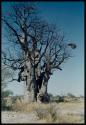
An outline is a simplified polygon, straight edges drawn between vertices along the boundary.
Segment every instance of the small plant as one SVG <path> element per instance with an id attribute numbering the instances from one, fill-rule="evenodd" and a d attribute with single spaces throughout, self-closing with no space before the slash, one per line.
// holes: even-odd
<path id="1" fill-rule="evenodd" d="M 12 109 L 12 98 L 10 97 L 4 97 L 6 98 L 2 98 L 1 107 L 2 110 L 7 110 L 7 111 Z"/>
<path id="2" fill-rule="evenodd" d="M 50 105 L 49 109 L 48 110 L 49 115 L 50 114 L 52 121 L 53 122 L 55 122 L 57 119 L 57 113 L 55 109 L 54 105 Z"/>
<path id="3" fill-rule="evenodd" d="M 46 119 L 46 118 L 48 115 L 48 111 L 47 110 L 42 108 L 38 108 L 37 110 L 36 108 L 36 113 L 38 118 L 41 119 Z"/>
<path id="4" fill-rule="evenodd" d="M 60 96 L 59 98 L 59 102 L 64 102 L 64 96 Z"/>
<path id="5" fill-rule="evenodd" d="M 48 105 L 48 107 L 47 108 L 43 108 L 39 107 L 41 108 L 36 109 L 37 117 L 42 120 L 45 119 L 47 123 L 48 122 L 52 122 L 50 123 L 55 122 L 56 122 L 57 118 L 57 114 L 55 108 L 55 106 L 53 105 Z"/>

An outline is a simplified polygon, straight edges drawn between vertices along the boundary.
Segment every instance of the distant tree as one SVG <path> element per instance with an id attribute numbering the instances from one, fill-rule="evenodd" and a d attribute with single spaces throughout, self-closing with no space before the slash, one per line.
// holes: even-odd
<path id="1" fill-rule="evenodd" d="M 42 101 L 47 100 L 47 88 L 48 82 L 51 76 L 56 69 L 58 70 L 62 70 L 61 65 L 67 60 L 71 57 L 70 50 L 76 48 L 76 45 L 73 43 L 65 43 L 65 37 L 57 28 L 56 30 L 56 26 L 48 24 L 47 22 L 41 19 L 38 13 L 38 11 L 34 3 L 27 2 L 23 2 L 19 3 L 15 2 L 11 7 L 10 9 L 10 13 L 6 13 L 2 15 L 2 27 L 6 33 L 8 39 L 7 42 L 9 46 L 8 53 L 5 48 L 3 51 L 2 59 L 4 64 L 16 71 L 19 71 L 18 76 L 18 82 L 25 81 L 27 89 L 26 96 L 28 101 L 30 96 L 32 101 L 35 101 L 40 97 Z M 14 78 L 11 80 L 15 80 Z"/>
<path id="2" fill-rule="evenodd" d="M 75 98 L 75 95 L 71 93 L 68 93 L 67 96 L 73 98 Z"/>
<path id="3" fill-rule="evenodd" d="M 84 96 L 82 95 L 80 95 L 80 98 L 84 98 Z"/>
<path id="4" fill-rule="evenodd" d="M 1 92 L 3 93 L 2 96 L 5 97 L 10 95 L 13 94 L 12 91 L 8 90 L 6 90 L 7 85 L 9 80 L 8 80 L 12 75 L 12 73 L 6 66 L 2 65 L 1 70 Z"/>
<path id="5" fill-rule="evenodd" d="M 9 97 L 7 96 L 13 95 L 13 92 L 9 90 L 4 90 L 6 91 L 2 91 L 2 98 Z"/>
<path id="6" fill-rule="evenodd" d="M 9 78 L 10 74 L 9 70 L 7 69 L 5 68 L 7 67 L 2 67 L 2 71 L 1 69 L 2 73 L 2 77 L 0 78 L 2 78 L 1 85 L 1 105 L 2 109 L 7 109 L 7 104 L 6 106 L 7 103 L 5 99 L 6 98 L 13 95 L 13 92 L 9 90 L 7 90 L 7 79 Z"/>

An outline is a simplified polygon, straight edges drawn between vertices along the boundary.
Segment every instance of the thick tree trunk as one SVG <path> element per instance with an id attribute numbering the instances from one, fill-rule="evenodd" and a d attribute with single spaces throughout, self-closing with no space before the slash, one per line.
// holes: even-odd
<path id="1" fill-rule="evenodd" d="M 35 73 L 35 69 L 34 65 L 32 65 L 31 61 L 28 57 L 28 53 L 26 50 L 25 55 L 25 60 L 26 58 L 25 65 L 26 68 L 25 69 L 24 75 L 26 79 L 25 81 L 26 83 L 26 91 L 24 97 L 25 102 L 31 102 L 36 101 L 36 96 L 37 98 L 36 93 L 37 95 L 36 88 L 37 88 L 36 83 Z"/>
<path id="2" fill-rule="evenodd" d="M 40 66 L 36 68 L 35 67 L 35 66 L 30 63 L 30 61 L 29 59 L 26 63 L 26 67 L 25 72 L 27 72 L 23 74 L 26 74 L 26 91 L 24 96 L 25 102 L 30 102 L 39 101 L 43 102 L 48 101 L 47 94 L 48 96 L 47 91 L 47 87 L 48 81 L 45 75 L 44 75 L 42 80 L 41 81 L 41 77 L 39 78 L 40 80 L 38 81 L 40 81 L 38 84 L 37 77 L 37 76 L 42 76 L 42 74 L 40 74 L 40 69 L 39 71 L 40 67 Z"/>
<path id="3" fill-rule="evenodd" d="M 47 92 L 47 88 L 48 82 L 46 80 L 46 83 L 44 79 L 42 82 L 41 90 L 40 88 L 38 95 L 37 96 L 37 101 L 40 102 L 45 102 L 43 103 L 48 102 L 49 102 L 49 97 Z"/>
<path id="4" fill-rule="evenodd" d="M 26 81 L 26 91 L 24 96 L 25 102 L 32 102 L 36 101 L 37 95 L 37 91 L 36 80 L 32 77 L 34 76 L 30 76 L 28 72 L 28 75 Z"/>
<path id="5" fill-rule="evenodd" d="M 35 83 L 36 81 L 33 82 L 29 77 L 27 79 L 26 91 L 24 97 L 25 102 L 34 102 L 34 101 L 37 101 L 37 102 L 49 102 L 49 98 L 47 93 L 47 84 L 49 84 L 46 82 L 46 83 L 44 83 L 42 82 L 42 86 L 41 86 L 41 89 L 38 88 L 37 83 Z M 34 83 L 35 83 L 35 84 Z M 38 90 L 37 89 L 38 89 Z"/>

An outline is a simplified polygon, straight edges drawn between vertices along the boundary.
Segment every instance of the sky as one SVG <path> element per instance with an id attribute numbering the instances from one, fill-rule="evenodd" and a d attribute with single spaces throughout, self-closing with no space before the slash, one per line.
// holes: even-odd
<path id="1" fill-rule="evenodd" d="M 76 50 L 73 51 L 73 57 L 67 61 L 67 62 L 62 65 L 62 71 L 55 71 L 53 75 L 51 77 L 48 83 L 48 93 L 52 93 L 54 95 L 71 93 L 78 96 L 79 95 L 84 95 L 84 3 L 82 2 L 37 2 L 37 6 L 39 10 L 40 14 L 44 20 L 45 20 L 51 24 L 55 24 L 59 27 L 61 28 L 61 29 L 65 34 L 67 40 L 72 42 L 76 44 L 77 46 Z M 13 82 L 13 85 L 11 82 L 8 86 L 8 88 L 12 90 L 14 93 L 14 95 L 18 95 L 22 94 L 23 95 L 25 91 L 25 86 L 23 83 L 19 83 Z M 3 2 L 2 7 L 2 11 L 5 10 L 9 9 L 8 3 L 7 2 Z M 3 43 L 3 40 L 2 41 Z"/>

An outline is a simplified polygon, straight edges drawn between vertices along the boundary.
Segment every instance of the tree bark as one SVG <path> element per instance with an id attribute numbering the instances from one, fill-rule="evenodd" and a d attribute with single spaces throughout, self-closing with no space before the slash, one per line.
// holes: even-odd
<path id="1" fill-rule="evenodd" d="M 40 73 L 41 68 L 40 70 L 40 63 L 36 69 L 35 64 L 36 63 L 35 60 L 35 52 L 34 55 L 34 59 L 32 64 L 30 59 L 28 59 L 28 54 L 25 54 L 26 59 L 27 61 L 25 63 L 25 67 L 26 67 L 23 73 L 25 78 L 27 79 L 25 79 L 26 83 L 26 91 L 24 96 L 25 102 L 32 102 L 37 101 L 46 102 L 48 100 L 47 95 L 48 95 L 47 92 L 48 76 L 46 73 Z M 37 77 L 38 75 L 39 82 L 38 84 Z"/>
<path id="2" fill-rule="evenodd" d="M 33 67 L 29 61 L 27 61 L 26 64 L 26 68 L 24 73 L 23 73 L 26 78 L 25 83 L 26 81 L 26 91 L 24 96 L 25 102 L 33 102 L 37 100 L 37 87 L 35 75 L 35 70 L 34 65 Z"/>
<path id="3" fill-rule="evenodd" d="M 26 89 L 24 97 L 25 102 L 32 102 L 36 101 L 36 93 L 33 81 L 27 77 L 26 83 L 27 81 Z"/>
<path id="4" fill-rule="evenodd" d="M 45 74 L 42 81 L 42 84 L 41 89 L 40 89 L 38 94 L 37 97 L 37 101 L 40 102 L 45 102 L 43 103 L 48 102 L 49 102 L 49 97 L 47 92 L 48 80 L 45 76 Z"/>
<path id="5" fill-rule="evenodd" d="M 26 85 L 26 91 L 24 96 L 25 102 L 35 102 L 33 101 L 42 102 L 49 102 L 49 98 L 47 92 L 47 88 L 48 84 L 47 80 L 46 83 L 44 78 L 42 82 L 41 88 L 38 87 L 38 84 L 36 79 L 33 79 L 33 76 L 30 77 L 28 73 L 28 76 L 26 80 L 27 84 Z"/>

